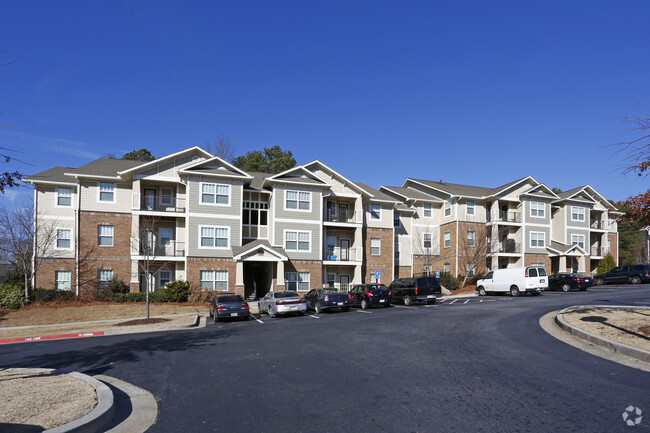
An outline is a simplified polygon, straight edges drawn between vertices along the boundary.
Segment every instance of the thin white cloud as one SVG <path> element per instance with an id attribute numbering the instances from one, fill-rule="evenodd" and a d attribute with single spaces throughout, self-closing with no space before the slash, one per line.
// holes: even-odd
<path id="1" fill-rule="evenodd" d="M 5 133 L 0 141 L 0 146 L 12 149 L 29 154 L 32 151 L 44 152 L 49 152 L 57 154 L 68 155 L 86 159 L 96 159 L 102 156 L 88 148 L 92 147 L 86 143 L 54 137 L 48 137 L 40 136 L 24 132 L 12 128 L 8 128 L 3 131 Z M 18 155 L 17 159 L 22 159 Z"/>

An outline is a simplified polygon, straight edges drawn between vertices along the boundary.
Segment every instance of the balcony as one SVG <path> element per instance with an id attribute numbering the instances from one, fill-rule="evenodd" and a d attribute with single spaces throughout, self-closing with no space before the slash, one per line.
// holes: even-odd
<path id="1" fill-rule="evenodd" d="M 133 194 L 132 199 L 132 210 L 140 210 L 158 212 L 173 212 L 180 213 L 185 212 L 185 199 L 183 198 L 168 197 L 148 196 L 143 196 L 140 194 Z"/>
<path id="2" fill-rule="evenodd" d="M 330 247 L 324 251 L 324 261 L 335 262 L 360 262 L 362 259 L 362 248 L 354 247 L 356 248 L 350 248 Z"/>
<path id="3" fill-rule="evenodd" d="M 324 216 L 324 222 L 346 223 L 349 224 L 358 224 L 362 223 L 363 213 L 360 211 L 342 210 L 330 209 L 325 211 Z"/>
<path id="4" fill-rule="evenodd" d="M 176 241 L 170 241 L 163 245 L 159 245 L 153 246 L 144 244 L 140 244 L 139 251 L 139 256 L 145 256 L 151 259 L 166 257 L 185 257 L 185 243 Z"/>
<path id="5" fill-rule="evenodd" d="M 591 220 L 591 224 L 590 225 L 591 229 L 600 230 L 607 230 L 609 227 L 609 220 L 602 220 L 596 219 L 598 220 Z"/>
<path id="6" fill-rule="evenodd" d="M 495 211 L 488 214 L 488 222 L 516 223 L 521 223 L 521 213 L 514 211 Z"/>
<path id="7" fill-rule="evenodd" d="M 513 240 L 507 240 L 506 242 L 498 243 L 494 244 L 489 247 L 490 254 L 521 254 L 521 244 L 517 243 Z"/>
<path id="8" fill-rule="evenodd" d="M 609 251 L 609 249 L 605 247 L 591 247 L 590 251 L 590 255 L 593 257 L 604 257 Z"/>

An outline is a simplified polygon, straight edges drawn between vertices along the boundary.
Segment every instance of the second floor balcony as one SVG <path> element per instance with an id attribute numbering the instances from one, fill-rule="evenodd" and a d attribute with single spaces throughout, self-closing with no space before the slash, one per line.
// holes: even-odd
<path id="1" fill-rule="evenodd" d="M 164 196 L 151 195 L 133 194 L 132 201 L 132 210 L 139 210 L 157 212 L 173 212 L 180 213 L 185 212 L 186 200 L 183 198 Z"/>
<path id="2" fill-rule="evenodd" d="M 608 230 L 609 226 L 609 220 L 605 219 L 594 219 L 593 221 L 592 219 L 590 225 L 591 229 L 600 230 Z"/>
<path id="3" fill-rule="evenodd" d="M 153 260 L 171 257 L 185 257 L 185 243 L 173 240 L 167 241 L 163 244 L 150 245 L 150 243 L 140 242 L 134 239 L 133 241 L 135 245 L 138 245 L 137 251 L 137 255 L 143 256 Z"/>
<path id="4" fill-rule="evenodd" d="M 356 247 L 347 248 L 335 247 L 330 247 L 325 249 L 324 256 L 324 261 L 349 262 L 360 262 L 362 259 L 362 248 Z"/>
<path id="5" fill-rule="evenodd" d="M 601 247 L 593 246 L 590 249 L 590 255 L 593 257 L 604 257 L 609 251 L 609 249 L 605 247 Z"/>
<path id="6" fill-rule="evenodd" d="M 505 242 L 501 242 L 495 243 L 487 247 L 490 254 L 521 254 L 521 243 L 518 243 L 513 240 L 506 240 Z"/>
<path id="7" fill-rule="evenodd" d="M 363 221 L 363 215 L 362 211 L 347 210 L 337 209 L 326 209 L 324 215 L 324 222 L 346 223 L 351 224 L 361 224 Z"/>
<path id="8" fill-rule="evenodd" d="M 521 212 L 516 211 L 494 211 L 487 214 L 488 222 L 505 223 L 521 223 L 522 219 L 521 216 Z"/>

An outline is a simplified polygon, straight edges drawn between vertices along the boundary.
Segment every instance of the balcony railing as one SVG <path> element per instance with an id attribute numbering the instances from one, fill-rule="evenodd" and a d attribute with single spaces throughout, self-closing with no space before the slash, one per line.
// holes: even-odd
<path id="1" fill-rule="evenodd" d="M 493 244 L 490 249 L 489 249 L 491 253 L 498 253 L 517 254 L 521 253 L 521 244 L 513 241 L 505 241 L 507 242 Z"/>
<path id="2" fill-rule="evenodd" d="M 593 229 L 603 230 L 607 230 L 609 227 L 609 220 L 591 220 L 591 225 L 589 226 Z"/>
<path id="3" fill-rule="evenodd" d="M 149 258 L 162 257 L 183 257 L 185 254 L 185 243 L 176 241 L 170 241 L 164 245 L 155 245 L 155 246 L 144 244 L 140 244 L 139 255 L 144 256 L 148 256 Z"/>
<path id="4" fill-rule="evenodd" d="M 325 222 L 353 223 L 362 223 L 362 212 L 360 211 L 346 210 L 348 211 L 337 209 L 328 209 L 330 210 L 325 210 L 324 219 Z"/>
<path id="5" fill-rule="evenodd" d="M 185 199 L 183 198 L 152 196 L 143 196 L 140 194 L 133 194 L 132 210 L 140 210 L 164 212 L 185 212 Z"/>
<path id="6" fill-rule="evenodd" d="M 606 255 L 609 251 L 610 250 L 606 247 L 591 247 L 590 254 L 591 256 L 602 257 Z"/>
<path id="7" fill-rule="evenodd" d="M 325 250 L 324 255 L 325 253 L 324 260 L 327 261 L 337 261 L 341 262 L 348 261 L 362 261 L 362 248 L 350 248 L 330 247 Z"/>
<path id="8" fill-rule="evenodd" d="M 488 214 L 489 220 L 488 222 L 498 222 L 517 223 L 521 223 L 521 213 L 514 211 L 495 211 L 490 214 Z"/>

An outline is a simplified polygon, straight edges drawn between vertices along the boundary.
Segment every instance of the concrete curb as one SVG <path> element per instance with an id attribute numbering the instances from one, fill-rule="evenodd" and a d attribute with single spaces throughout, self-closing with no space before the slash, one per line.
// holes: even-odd
<path id="1" fill-rule="evenodd" d="M 61 374 L 67 374 L 76 378 L 82 380 L 90 385 L 95 389 L 97 396 L 97 406 L 88 414 L 78 419 L 57 427 L 43 431 L 46 433 L 57 433 L 72 432 L 76 433 L 101 431 L 102 427 L 112 419 L 114 406 L 114 402 L 113 393 L 108 386 L 96 379 L 81 373 L 62 370 L 39 368 L 12 368 L 3 370 L 8 371 L 24 371 L 53 372 Z"/>
<path id="2" fill-rule="evenodd" d="M 564 314 L 573 309 L 580 308 L 610 308 L 633 309 L 643 308 L 644 307 L 628 306 L 594 305 L 585 305 L 583 306 L 575 306 L 566 308 L 558 312 L 555 318 L 555 323 L 564 331 L 575 337 L 579 338 L 595 345 L 605 348 L 618 354 L 624 355 L 646 362 L 650 362 L 650 352 L 620 343 L 588 332 L 568 323 L 564 318 Z"/>

